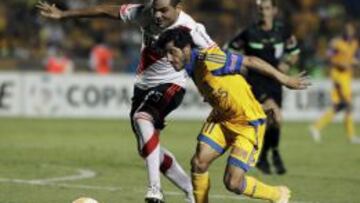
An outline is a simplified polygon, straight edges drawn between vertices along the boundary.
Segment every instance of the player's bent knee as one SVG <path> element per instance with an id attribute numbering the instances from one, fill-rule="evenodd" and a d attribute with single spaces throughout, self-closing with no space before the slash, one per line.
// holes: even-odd
<path id="1" fill-rule="evenodd" d="M 208 170 L 209 164 L 208 162 L 203 160 L 199 157 L 195 155 L 192 159 L 191 162 L 191 164 L 192 172 L 199 173 L 204 173 Z"/>
<path id="2" fill-rule="evenodd" d="M 132 117 L 133 122 L 135 123 L 139 120 L 141 119 L 151 121 L 149 122 L 153 122 L 154 120 L 152 115 L 146 112 L 135 112 L 133 116 Z"/>
<path id="3" fill-rule="evenodd" d="M 242 185 L 243 187 L 243 182 L 245 177 L 243 175 L 241 176 L 235 177 L 230 175 L 226 175 L 224 179 L 224 184 L 227 190 L 231 192 L 233 192 L 237 194 L 242 194 L 243 190 Z"/>

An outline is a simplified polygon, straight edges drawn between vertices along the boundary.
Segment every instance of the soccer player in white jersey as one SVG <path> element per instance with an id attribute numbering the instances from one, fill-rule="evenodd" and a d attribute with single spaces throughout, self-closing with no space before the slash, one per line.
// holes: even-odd
<path id="1" fill-rule="evenodd" d="M 69 10 L 61 10 L 54 5 L 51 5 L 45 2 L 39 2 L 37 6 L 42 16 L 54 19 L 64 19 L 84 17 L 107 17 L 121 20 L 125 22 L 133 22 L 139 25 L 143 34 L 143 41 L 141 51 L 141 59 L 138 67 L 130 116 L 133 129 L 137 137 L 139 154 L 145 159 L 148 175 L 149 187 L 145 197 L 145 202 L 164 202 L 160 181 L 160 171 L 177 186 L 186 193 L 188 203 L 193 201 L 191 181 L 189 177 L 177 162 L 172 154 L 160 146 L 159 137 L 159 133 L 164 127 L 164 119 L 169 113 L 178 107 L 182 100 L 185 93 L 186 75 L 184 71 L 176 72 L 170 63 L 159 53 L 155 46 L 155 43 L 159 35 L 165 30 L 180 26 L 186 27 L 189 29 L 196 45 L 201 48 L 209 48 L 217 45 L 212 41 L 206 32 L 204 26 L 196 22 L 187 14 L 180 10 L 180 6 L 181 0 L 153 0 L 146 4 L 129 4 L 113 6 L 111 5 L 100 5 L 88 8 Z"/>

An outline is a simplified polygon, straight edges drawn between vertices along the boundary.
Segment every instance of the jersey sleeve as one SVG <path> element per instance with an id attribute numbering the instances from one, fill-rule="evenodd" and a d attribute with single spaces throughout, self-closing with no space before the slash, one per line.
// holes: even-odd
<path id="1" fill-rule="evenodd" d="M 285 53 L 288 54 L 292 55 L 296 55 L 300 53 L 300 49 L 297 38 L 292 34 L 291 29 L 289 26 L 285 26 L 284 29 L 284 33 L 285 49 Z"/>
<path id="2" fill-rule="evenodd" d="M 212 74 L 216 76 L 223 76 L 236 74 L 240 74 L 241 72 L 241 67 L 243 63 L 243 56 L 241 55 L 229 52 L 227 52 L 226 55 L 226 57 L 224 65 L 219 68 L 211 70 Z M 219 59 L 218 55 L 215 59 L 215 56 L 214 59 L 219 60 Z"/>
<path id="3" fill-rule="evenodd" d="M 196 45 L 200 48 L 198 49 L 208 49 L 212 47 L 217 46 L 216 44 L 210 37 L 206 31 L 205 27 L 201 24 L 200 23 L 196 23 L 195 27 L 192 29 L 191 30 L 190 34 L 191 34 L 195 44 Z"/>
<path id="4" fill-rule="evenodd" d="M 141 13 L 144 8 L 144 5 L 140 4 L 125 4 L 121 5 L 119 10 L 120 18 L 125 22 L 132 22 L 136 21 L 139 17 Z"/>
<path id="5" fill-rule="evenodd" d="M 285 53 L 292 55 L 296 55 L 300 53 L 300 48 L 297 40 L 295 36 L 293 35 L 291 35 L 287 40 L 286 38 L 285 49 Z"/>

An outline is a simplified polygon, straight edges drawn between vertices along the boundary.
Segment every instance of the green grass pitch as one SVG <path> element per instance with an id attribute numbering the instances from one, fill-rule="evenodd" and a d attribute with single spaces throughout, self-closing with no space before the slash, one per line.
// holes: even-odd
<path id="1" fill-rule="evenodd" d="M 9 119 L 1 118 L 0 123 L 0 203 L 68 203 L 80 196 L 89 196 L 98 200 L 102 203 L 142 203 L 146 188 L 146 176 L 143 160 L 137 155 L 135 138 L 131 131 L 128 120 L 74 120 L 56 119 L 52 120 L 40 119 Z M 264 176 L 254 169 L 249 173 L 268 183 L 277 184 L 286 184 L 293 190 L 293 203 L 360 203 L 360 145 L 350 145 L 346 140 L 342 124 L 331 124 L 323 133 L 323 142 L 315 145 L 308 135 L 307 123 L 285 123 L 283 130 L 283 137 L 281 145 L 281 150 L 289 172 L 286 176 Z M 162 144 L 176 155 L 188 172 L 190 167 L 189 161 L 193 153 L 197 134 L 201 126 L 201 121 L 169 121 L 168 126 L 162 134 L 161 139 Z M 210 171 L 212 183 L 211 198 L 211 203 L 250 202 L 255 201 L 247 199 L 241 199 L 225 190 L 222 180 L 226 158 L 221 158 L 215 162 Z M 183 197 L 179 190 L 163 177 L 162 181 L 167 203 L 179 203 L 184 202 Z M 82 170 L 84 176 L 76 179 Z M 90 173 L 95 171 L 96 175 Z"/>

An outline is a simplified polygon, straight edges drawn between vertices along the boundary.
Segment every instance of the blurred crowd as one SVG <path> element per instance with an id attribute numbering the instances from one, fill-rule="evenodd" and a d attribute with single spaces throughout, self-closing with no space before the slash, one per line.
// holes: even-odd
<path id="1" fill-rule="evenodd" d="M 69 20 L 58 22 L 45 19 L 39 16 L 35 7 L 37 0 L 1 0 L 0 5 L 0 69 L 43 70 L 46 65 L 47 58 L 60 53 L 73 62 L 72 71 L 94 71 L 94 49 L 100 46 L 112 54 L 105 55 L 112 60 L 110 72 L 134 72 L 137 65 L 141 40 L 139 29 L 136 25 L 126 24 L 120 21 L 105 19 L 91 19 Z M 302 56 L 297 68 L 307 70 L 317 77 L 324 75 L 326 64 L 326 52 L 331 38 L 341 34 L 345 20 L 353 20 L 360 28 L 360 0 L 279 0 L 280 13 L 279 17 L 291 26 L 300 43 L 302 50 Z M 256 13 L 255 0 L 184 0 L 184 10 L 190 14 L 198 21 L 204 23 L 209 33 L 221 46 L 236 33 L 243 28 L 256 20 Z M 54 0 L 48 0 L 49 4 L 55 3 L 60 9 L 69 9 L 87 7 L 92 5 L 103 4 L 139 3 L 141 0 Z"/>

